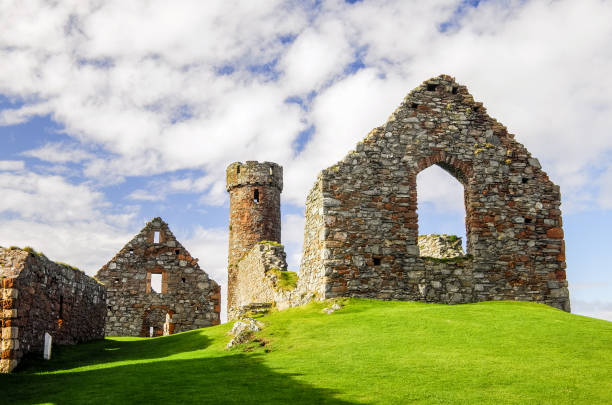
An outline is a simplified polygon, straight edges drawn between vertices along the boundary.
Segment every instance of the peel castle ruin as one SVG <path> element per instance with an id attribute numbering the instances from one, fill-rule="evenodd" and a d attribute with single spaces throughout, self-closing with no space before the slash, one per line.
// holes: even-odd
<path id="1" fill-rule="evenodd" d="M 248 309 L 274 307 L 281 309 L 313 300 L 345 296 L 455 304 L 491 300 L 520 300 L 540 302 L 569 312 L 570 306 L 567 282 L 559 187 L 551 182 L 538 161 L 501 124 L 486 114 L 486 109 L 449 75 L 429 79 L 408 94 L 385 124 L 371 131 L 342 161 L 320 172 L 306 200 L 303 254 L 299 274 L 287 271 L 286 256 L 281 242 L 280 197 L 283 187 L 282 166 L 267 162 L 232 163 L 226 170 L 226 183 L 230 198 L 230 217 L 228 267 L 228 317 L 232 320 Z M 96 280 L 23 251 L 0 248 L 0 268 L 2 304 L 1 372 L 10 372 L 24 353 L 41 349 L 41 336 L 48 331 L 58 343 L 72 343 L 108 335 L 152 336 L 219 324 L 220 300 L 219 286 L 205 274 L 160 218 L 155 218 L 107 264 L 99 270 Z M 467 253 L 456 238 L 418 234 L 416 176 L 431 165 L 442 167 L 463 185 L 466 214 Z M 152 275 L 162 275 L 161 293 L 151 291 Z"/>

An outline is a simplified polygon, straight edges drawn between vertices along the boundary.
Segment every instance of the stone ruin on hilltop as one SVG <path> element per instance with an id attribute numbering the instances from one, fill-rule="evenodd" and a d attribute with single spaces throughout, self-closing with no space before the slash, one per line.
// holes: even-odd
<path id="1" fill-rule="evenodd" d="M 443 75 L 429 80 L 411 92 L 383 126 L 374 129 L 341 161 L 320 173 L 306 200 L 303 254 L 297 286 L 291 290 L 281 290 L 278 285 L 279 276 L 286 268 L 284 249 L 280 245 L 280 195 L 282 189 L 282 168 L 274 163 L 235 162 L 227 168 L 227 189 L 230 194 L 230 238 L 228 268 L 229 317 L 252 304 L 265 304 L 283 307 L 299 304 L 313 298 L 324 299 L 343 296 L 456 304 L 489 300 L 520 300 L 541 302 L 566 311 L 570 310 L 560 203 L 560 188 L 552 183 L 537 161 L 500 123 L 488 116 L 484 107 L 450 76 Z M 434 164 L 445 170 L 463 185 L 466 214 L 467 254 L 452 254 L 453 258 L 425 257 L 419 249 L 416 178 L 418 173 Z M 432 240 L 423 239 L 421 245 L 431 255 Z"/>
<path id="2" fill-rule="evenodd" d="M 232 320 L 248 310 L 263 311 L 272 306 L 280 309 L 318 299 L 357 297 L 455 304 L 492 300 L 520 300 L 544 303 L 566 311 L 570 311 L 559 190 L 542 169 L 539 162 L 499 123 L 487 115 L 485 108 L 451 77 L 444 75 L 428 80 L 408 94 L 384 125 L 373 130 L 340 162 L 320 172 L 306 200 L 303 255 L 299 274 L 287 271 L 286 256 L 281 241 L 280 193 L 283 187 L 282 166 L 268 162 L 233 163 L 225 170 L 230 203 L 228 274 L 228 317 Z M 103 337 L 106 323 L 106 335 L 133 336 L 154 336 L 219 324 L 220 292 L 218 284 L 209 278 L 160 218 L 155 218 L 97 273 L 97 281 L 76 270 L 26 251 L 0 248 L 1 348 L 0 372 L 10 372 L 25 353 L 42 349 L 43 333 L 51 333 L 55 343 L 72 343 Z M 418 173 L 435 164 L 463 184 L 466 215 L 467 252 L 463 253 L 460 239 L 446 235 L 419 236 L 416 180 Z M 161 277 L 161 291 L 155 292 L 151 283 L 154 276 Z"/>

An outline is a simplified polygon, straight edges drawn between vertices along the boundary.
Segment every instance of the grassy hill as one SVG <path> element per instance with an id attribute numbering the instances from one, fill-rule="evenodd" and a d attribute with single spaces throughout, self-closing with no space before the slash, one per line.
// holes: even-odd
<path id="1" fill-rule="evenodd" d="M 0 402 L 9 404 L 28 403 L 99 403 L 110 404 L 133 403 L 268 403 L 291 404 L 314 403 L 344 404 L 465 403 L 612 404 L 612 323 L 566 313 L 540 304 L 513 302 L 492 302 L 453 306 L 404 302 L 387 302 L 351 299 L 337 312 L 326 314 L 321 310 L 330 303 L 317 303 L 269 315 L 260 319 L 266 326 L 258 335 L 258 341 L 226 351 L 228 324 L 159 338 L 112 338 L 77 346 L 55 348 L 53 361 L 26 361 L 16 374 L 0 376 Z"/>

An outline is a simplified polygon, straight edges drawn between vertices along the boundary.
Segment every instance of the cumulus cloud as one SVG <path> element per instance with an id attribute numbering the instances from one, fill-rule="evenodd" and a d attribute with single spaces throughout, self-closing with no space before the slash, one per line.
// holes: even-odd
<path id="1" fill-rule="evenodd" d="M 94 154 L 78 148 L 74 146 L 70 146 L 62 143 L 48 143 L 39 148 L 26 151 L 22 153 L 22 155 L 36 158 L 47 162 L 56 163 L 78 163 L 86 160 L 90 160 L 95 158 Z"/>
<path id="2" fill-rule="evenodd" d="M 14 171 L 23 170 L 25 167 L 25 162 L 21 161 L 14 161 L 0 160 L 0 171 Z"/>

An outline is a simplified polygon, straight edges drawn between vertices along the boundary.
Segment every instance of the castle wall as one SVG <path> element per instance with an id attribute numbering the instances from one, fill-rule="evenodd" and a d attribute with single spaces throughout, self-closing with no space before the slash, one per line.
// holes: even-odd
<path id="1" fill-rule="evenodd" d="M 264 162 L 247 161 L 246 163 L 236 162 L 228 166 L 226 173 L 227 190 L 230 195 L 230 218 L 228 268 L 228 309 L 234 308 L 236 300 L 236 294 L 234 288 L 237 284 L 238 261 L 244 257 L 258 241 L 272 241 L 280 243 L 281 237 L 280 194 L 283 188 L 282 167 L 274 163 Z"/>
<path id="2" fill-rule="evenodd" d="M 159 218 L 155 218 L 145 226 L 143 230 L 116 254 L 114 258 L 100 269 L 95 277 L 107 287 L 107 296 L 106 336 L 148 336 L 152 327 L 154 336 L 163 334 L 165 320 L 168 313 L 171 317 L 175 333 L 213 325 L 220 324 L 220 286 L 199 267 L 196 259 L 178 242 L 165 223 Z M 149 285 L 154 274 L 161 274 L 162 282 L 162 293 L 155 292 Z M 159 236 L 158 244 L 154 239 L 157 231 Z"/>
<path id="3" fill-rule="evenodd" d="M 44 334 L 48 333 L 52 336 L 54 344 L 72 344 L 104 337 L 106 307 L 105 303 L 106 295 L 105 288 L 99 283 L 78 270 L 54 263 L 44 257 L 18 249 L 8 249 L 0 248 L 0 284 L 2 299 L 2 311 L 1 315 L 2 327 L 0 336 L 2 353 L 0 364 L 0 372 L 10 372 L 24 355 L 31 352 L 43 352 Z"/>
<path id="4" fill-rule="evenodd" d="M 409 94 L 384 126 L 374 129 L 344 160 L 322 172 L 307 201 L 304 253 L 300 275 L 306 289 L 324 284 L 322 298 L 348 296 L 452 303 L 502 299 L 538 301 L 569 311 L 559 188 L 550 181 L 538 162 L 503 126 L 487 115 L 481 103 L 475 103 L 465 87 L 457 84 L 450 76 L 441 76 L 424 83 Z M 416 175 L 434 163 L 453 175 L 463 186 L 466 211 L 467 253 L 472 257 L 458 262 L 434 262 L 419 256 Z"/>

